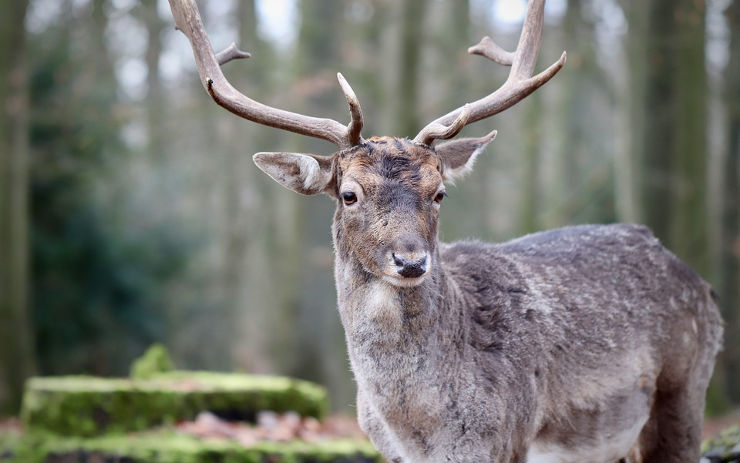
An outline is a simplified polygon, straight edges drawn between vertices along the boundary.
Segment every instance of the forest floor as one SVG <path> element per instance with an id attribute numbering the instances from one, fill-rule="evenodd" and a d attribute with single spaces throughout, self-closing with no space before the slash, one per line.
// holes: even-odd
<path id="1" fill-rule="evenodd" d="M 4 435 L 8 433 L 17 433 L 22 432 L 23 428 L 21 422 L 18 418 L 0 418 L 0 435 Z"/>
<path id="2" fill-rule="evenodd" d="M 703 427 L 702 440 L 704 440 L 717 435 L 722 430 L 735 425 L 740 425 L 740 407 L 723 415 L 706 419 Z"/>
<path id="3" fill-rule="evenodd" d="M 258 413 L 258 422 L 253 424 L 223 420 L 208 412 L 202 412 L 194 421 L 183 421 L 176 424 L 174 428 L 177 433 L 186 434 L 199 438 L 232 439 L 246 446 L 251 445 L 259 441 L 266 441 L 283 442 L 296 439 L 308 441 L 315 441 L 328 438 L 357 439 L 366 439 L 354 418 L 346 415 L 332 415 L 325 418 L 320 422 L 312 417 L 303 417 L 291 412 L 282 414 L 266 411 Z M 0 436 L 12 434 L 19 435 L 24 433 L 24 426 L 20 419 L 14 417 L 10 418 L 0 418 Z"/>
<path id="4" fill-rule="evenodd" d="M 735 425 L 740 425 L 740 407 L 723 415 L 707 419 L 703 427 L 702 440 L 715 436 L 722 430 Z M 326 420 L 327 425 L 323 430 L 329 433 L 348 434 L 352 437 L 361 437 L 362 433 L 356 424 L 355 420 L 344 415 L 329 416 Z M 222 426 L 218 422 L 210 420 L 202 421 L 199 424 L 197 420 L 195 422 L 191 422 L 180 424 L 179 428 L 187 433 L 198 434 L 213 432 L 216 434 L 222 433 L 216 430 Z M 11 433 L 23 433 L 23 426 L 19 418 L 2 418 L 0 421 L 0 435 Z M 337 432 L 340 429 L 345 432 Z"/>

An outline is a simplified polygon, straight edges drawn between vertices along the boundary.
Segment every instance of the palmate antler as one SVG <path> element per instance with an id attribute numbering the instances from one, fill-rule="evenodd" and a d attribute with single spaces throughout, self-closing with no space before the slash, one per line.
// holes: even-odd
<path id="1" fill-rule="evenodd" d="M 485 97 L 454 110 L 430 123 L 421 130 L 414 140 L 421 143 L 430 144 L 435 140 L 453 138 L 464 126 L 489 117 L 505 110 L 517 103 L 543 85 L 562 68 L 566 60 L 565 50 L 559 60 L 542 72 L 532 77 L 540 45 L 542 29 L 544 21 L 544 8 L 545 0 L 530 0 L 516 52 L 507 52 L 486 36 L 476 45 L 469 48 L 468 53 L 480 55 L 511 68 L 507 81 L 497 90 Z"/>
<path id="2" fill-rule="evenodd" d="M 251 99 L 234 88 L 224 76 L 220 66 L 233 59 L 248 58 L 250 54 L 239 50 L 234 43 L 219 54 L 215 54 L 202 22 L 195 0 L 168 0 L 175 20 L 176 28 L 182 31 L 190 41 L 202 84 L 217 104 L 241 117 L 257 123 L 301 134 L 326 140 L 342 148 L 354 146 L 362 141 L 361 132 L 363 125 L 362 111 L 357 97 L 341 73 L 337 75 L 340 85 L 350 109 L 351 122 L 346 126 L 334 120 L 303 115 L 268 106 Z"/>

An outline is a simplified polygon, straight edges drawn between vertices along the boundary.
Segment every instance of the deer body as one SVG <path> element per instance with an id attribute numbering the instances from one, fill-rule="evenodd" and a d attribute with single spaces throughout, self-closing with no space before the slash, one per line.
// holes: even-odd
<path id="1" fill-rule="evenodd" d="M 336 273 L 339 307 L 358 388 L 358 421 L 389 461 L 521 462 L 540 463 L 595 462 L 614 463 L 634 450 L 636 461 L 697 461 L 704 393 L 711 371 L 721 328 L 708 285 L 660 245 L 644 227 L 626 225 L 573 227 L 536 234 L 499 245 L 471 242 L 443 245 L 434 258 L 438 268 L 422 286 L 401 289 L 375 279 L 367 279 L 351 256 L 336 255 Z M 693 429 L 691 434 L 664 434 L 676 456 L 671 457 L 651 433 L 666 412 L 680 430 Z M 662 400 L 663 391 L 679 390 L 682 399 Z"/>
<path id="2" fill-rule="evenodd" d="M 645 227 L 634 225 L 578 226 L 534 234 L 502 244 L 471 242 L 444 244 L 437 241 L 438 218 L 444 193 L 443 181 L 466 169 L 492 137 L 462 139 L 432 147 L 412 140 L 376 137 L 324 160 L 294 153 L 258 153 L 255 163 L 278 182 L 301 193 L 323 191 L 338 199 L 333 225 L 338 303 L 358 392 L 358 422 L 379 450 L 392 462 L 603 463 L 681 463 L 698 461 L 705 393 L 719 346 L 723 328 L 710 286 L 660 244 Z"/>
<path id="3" fill-rule="evenodd" d="M 633 225 L 579 226 L 535 234 L 502 244 L 463 242 L 446 245 L 438 242 L 437 227 L 446 182 L 466 172 L 496 134 L 437 143 L 454 137 L 464 126 L 504 111 L 549 81 L 565 64 L 565 53 L 547 69 L 533 76 L 544 17 L 544 0 L 530 0 L 519 44 L 515 52 L 506 52 L 486 37 L 468 51 L 512 68 L 507 81 L 493 93 L 431 121 L 413 140 L 391 137 L 362 139 L 363 116 L 357 97 L 341 74 L 337 76 L 353 117 L 347 127 L 337 121 L 301 115 L 261 104 L 236 91 L 225 78 L 219 65 L 248 55 L 232 46 L 217 55 L 210 45 L 194 0 L 169 0 L 177 26 L 190 39 L 203 86 L 218 104 L 248 120 L 336 143 L 340 150 L 330 156 L 277 152 L 255 154 L 255 164 L 284 187 L 305 195 L 326 193 L 338 204 L 332 225 L 338 305 L 357 386 L 358 421 L 376 446 L 391 462 L 604 463 L 692 463 L 698 460 L 704 397 L 722 334 L 722 323 L 709 286 L 661 245 L 646 228 Z"/>

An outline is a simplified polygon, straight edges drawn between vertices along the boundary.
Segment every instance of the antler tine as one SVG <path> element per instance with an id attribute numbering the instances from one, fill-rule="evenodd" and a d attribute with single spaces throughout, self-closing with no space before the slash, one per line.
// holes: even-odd
<path id="1" fill-rule="evenodd" d="M 246 59 L 251 57 L 250 53 L 240 50 L 237 46 L 235 42 L 232 42 L 227 48 L 216 54 L 216 59 L 219 65 L 223 65 L 235 59 Z"/>
<path id="2" fill-rule="evenodd" d="M 337 77 L 341 88 L 344 94 L 351 113 L 351 120 L 347 128 L 347 136 L 350 146 L 358 145 L 362 140 L 361 133 L 364 123 L 363 116 L 359 101 L 350 85 L 349 84 L 341 73 L 337 73 Z"/>
<path id="3" fill-rule="evenodd" d="M 466 103 L 463 107 L 458 116 L 453 123 L 448 126 L 445 126 L 440 123 L 433 123 L 426 126 L 414 139 L 413 141 L 429 145 L 436 139 L 440 139 L 443 140 L 451 138 L 457 135 L 464 127 L 467 123 L 470 115 L 470 105 Z"/>
<path id="4" fill-rule="evenodd" d="M 470 124 L 502 112 L 520 101 L 552 78 L 563 66 L 566 60 L 566 52 L 563 52 L 559 60 L 537 75 L 532 76 L 539 50 L 544 19 L 544 6 L 545 0 L 530 0 L 527 11 L 518 46 L 515 52 L 507 52 L 496 44 L 489 37 L 485 37 L 477 44 L 468 49 L 469 53 L 483 56 L 503 65 L 511 65 L 511 70 L 505 83 L 491 94 L 469 104 L 470 115 L 466 124 Z M 437 125 L 448 126 L 458 118 L 463 108 L 458 108 L 433 121 L 421 130 L 417 138 L 430 131 L 428 127 Z"/>
<path id="5" fill-rule="evenodd" d="M 506 66 L 511 66 L 513 62 L 515 54 L 511 52 L 508 52 L 499 46 L 488 36 L 484 36 L 479 43 L 468 48 L 468 53 L 483 56 L 493 61 Z"/>
<path id="6" fill-rule="evenodd" d="M 220 65 L 237 58 L 246 58 L 248 54 L 241 51 L 233 44 L 217 56 L 205 31 L 195 0 L 168 0 L 174 17 L 176 28 L 184 33 L 190 42 L 203 86 L 216 103 L 238 116 L 254 122 L 304 135 L 326 140 L 342 148 L 353 146 L 361 140 L 359 133 L 362 127 L 362 116 L 357 98 L 348 86 L 340 83 L 350 106 L 352 120 L 348 127 L 332 119 L 311 117 L 268 106 L 251 99 L 234 88 L 223 74 Z"/>
<path id="7" fill-rule="evenodd" d="M 518 80 L 525 79 L 532 76 L 535 66 L 541 42 L 542 30 L 544 22 L 544 12 L 545 0 L 533 0 L 529 4 L 519 40 L 510 72 L 509 80 L 514 79 Z"/>

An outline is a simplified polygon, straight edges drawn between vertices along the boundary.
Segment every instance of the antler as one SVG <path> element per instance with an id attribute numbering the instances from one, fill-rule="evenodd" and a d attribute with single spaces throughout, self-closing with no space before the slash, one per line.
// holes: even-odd
<path id="1" fill-rule="evenodd" d="M 346 126 L 332 119 L 318 118 L 299 114 L 268 106 L 251 99 L 234 88 L 224 76 L 220 66 L 233 59 L 248 58 L 248 53 L 238 50 L 234 43 L 216 56 L 204 28 L 195 0 L 168 0 L 175 20 L 175 27 L 186 35 L 191 44 L 199 74 L 204 87 L 216 103 L 239 116 L 257 123 L 293 132 L 326 140 L 335 144 L 341 148 L 351 147 L 361 142 L 361 131 L 363 124 L 362 111 L 357 97 L 342 75 L 338 73 L 338 79 L 350 109 L 352 121 Z"/>
<path id="2" fill-rule="evenodd" d="M 559 60 L 542 72 L 532 77 L 539 49 L 544 18 L 544 0 L 530 0 L 518 46 L 515 52 L 507 52 L 486 36 L 476 45 L 469 48 L 467 53 L 480 55 L 505 66 L 511 66 L 511 70 L 505 83 L 498 89 L 489 95 L 455 110 L 433 121 L 421 130 L 413 141 L 430 144 L 436 139 L 447 139 L 457 134 L 464 126 L 502 112 L 520 101 L 552 78 L 563 66 L 566 60 L 565 50 Z M 469 112 L 466 122 L 454 130 L 446 131 L 447 127 L 457 126 L 461 117 L 465 112 Z"/>

